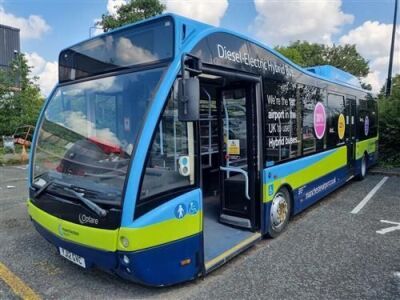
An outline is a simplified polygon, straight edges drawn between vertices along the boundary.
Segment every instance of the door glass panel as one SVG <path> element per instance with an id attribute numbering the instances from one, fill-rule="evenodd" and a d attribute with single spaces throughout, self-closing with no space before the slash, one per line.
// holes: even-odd
<path id="1" fill-rule="evenodd" d="M 248 155 L 246 100 L 246 89 L 234 89 L 223 92 L 222 114 L 223 124 L 222 132 L 223 130 L 222 143 L 224 152 L 222 174 L 223 187 L 222 198 L 222 213 L 220 218 L 221 222 L 225 222 L 240 227 L 250 228 L 251 224 L 249 218 L 251 204 L 251 200 L 249 190 Z M 236 221 L 232 221 L 227 215 L 237 217 Z"/>
<path id="2" fill-rule="evenodd" d="M 223 113 L 224 149 L 226 166 L 238 167 L 243 169 L 247 169 L 247 151 L 246 104 L 246 95 L 244 89 L 236 89 L 238 90 L 225 91 L 223 94 Z"/>

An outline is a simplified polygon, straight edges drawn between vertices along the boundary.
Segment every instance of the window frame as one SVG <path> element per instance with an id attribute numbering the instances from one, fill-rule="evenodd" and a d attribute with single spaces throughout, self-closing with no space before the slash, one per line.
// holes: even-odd
<path id="1" fill-rule="evenodd" d="M 200 144 L 198 140 L 199 134 L 199 128 L 198 121 L 193 122 L 194 156 L 194 183 L 180 187 L 172 188 L 148 197 L 144 200 L 140 199 L 143 184 L 146 171 L 146 167 L 150 158 L 151 150 L 154 141 L 158 132 L 160 123 L 168 106 L 170 99 L 176 95 L 175 88 L 177 85 L 178 80 L 176 80 L 173 85 L 170 92 L 169 92 L 163 107 L 162 111 L 158 117 L 156 126 L 151 136 L 151 141 L 147 150 L 146 157 L 143 166 L 140 178 L 140 182 L 136 199 L 133 220 L 137 219 L 148 212 L 169 201 L 179 196 L 199 188 L 200 186 L 200 169 L 199 171 L 200 164 L 199 160 Z M 188 122 L 182 122 L 186 124 Z"/>
<path id="2" fill-rule="evenodd" d="M 348 98 L 349 99 L 356 99 L 354 95 L 345 95 L 338 93 L 334 91 L 329 91 L 328 89 L 327 94 L 327 108 L 329 109 L 329 113 L 328 117 L 329 119 L 330 118 L 331 108 L 329 98 L 331 96 L 337 97 L 341 97 L 343 102 L 343 111 L 340 113 L 344 115 L 345 119 L 348 112 L 346 107 Z M 345 134 L 342 140 L 339 139 L 339 136 L 337 136 L 337 140 L 338 142 L 333 145 L 329 145 L 329 126 L 327 126 L 326 139 L 326 150 L 330 149 L 334 149 L 345 145 L 346 143 L 346 138 L 347 132 L 345 132 Z M 344 130 L 347 130 L 347 125 L 346 123 L 346 129 Z M 334 133 L 337 135 L 337 132 Z M 327 120 L 328 123 L 328 118 Z"/>

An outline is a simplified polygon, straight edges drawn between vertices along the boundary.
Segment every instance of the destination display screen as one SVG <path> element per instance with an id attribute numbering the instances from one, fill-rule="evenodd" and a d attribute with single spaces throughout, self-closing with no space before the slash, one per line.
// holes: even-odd
<path id="1" fill-rule="evenodd" d="M 75 80 L 95 75 L 109 72 L 123 68 L 127 68 L 155 63 L 171 59 L 174 55 L 173 38 L 173 20 L 169 17 L 165 17 L 152 22 L 137 25 L 108 33 L 73 46 L 61 52 L 59 59 L 59 81 L 63 82 Z"/>

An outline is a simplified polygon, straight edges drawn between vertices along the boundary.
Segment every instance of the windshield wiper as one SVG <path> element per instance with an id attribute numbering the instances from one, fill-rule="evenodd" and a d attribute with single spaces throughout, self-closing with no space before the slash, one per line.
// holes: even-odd
<path id="1" fill-rule="evenodd" d="M 45 191 L 53 184 L 59 185 L 63 187 L 63 189 L 71 194 L 72 194 L 90 209 L 94 212 L 99 216 L 101 217 L 105 217 L 107 215 L 107 211 L 99 206 L 97 204 L 83 196 L 83 193 L 79 193 L 74 190 L 73 188 L 74 186 L 70 184 L 64 183 L 57 180 L 53 180 L 48 182 L 44 185 L 35 193 L 34 197 L 36 198 L 42 194 Z"/>

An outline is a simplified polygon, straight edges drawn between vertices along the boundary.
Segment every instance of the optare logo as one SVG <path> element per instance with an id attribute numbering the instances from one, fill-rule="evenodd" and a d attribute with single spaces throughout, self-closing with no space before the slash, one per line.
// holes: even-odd
<path id="1" fill-rule="evenodd" d="M 79 222 L 82 224 L 88 224 L 86 223 L 98 225 L 99 221 L 99 220 L 94 218 L 90 216 L 86 216 L 85 214 L 79 214 Z"/>

